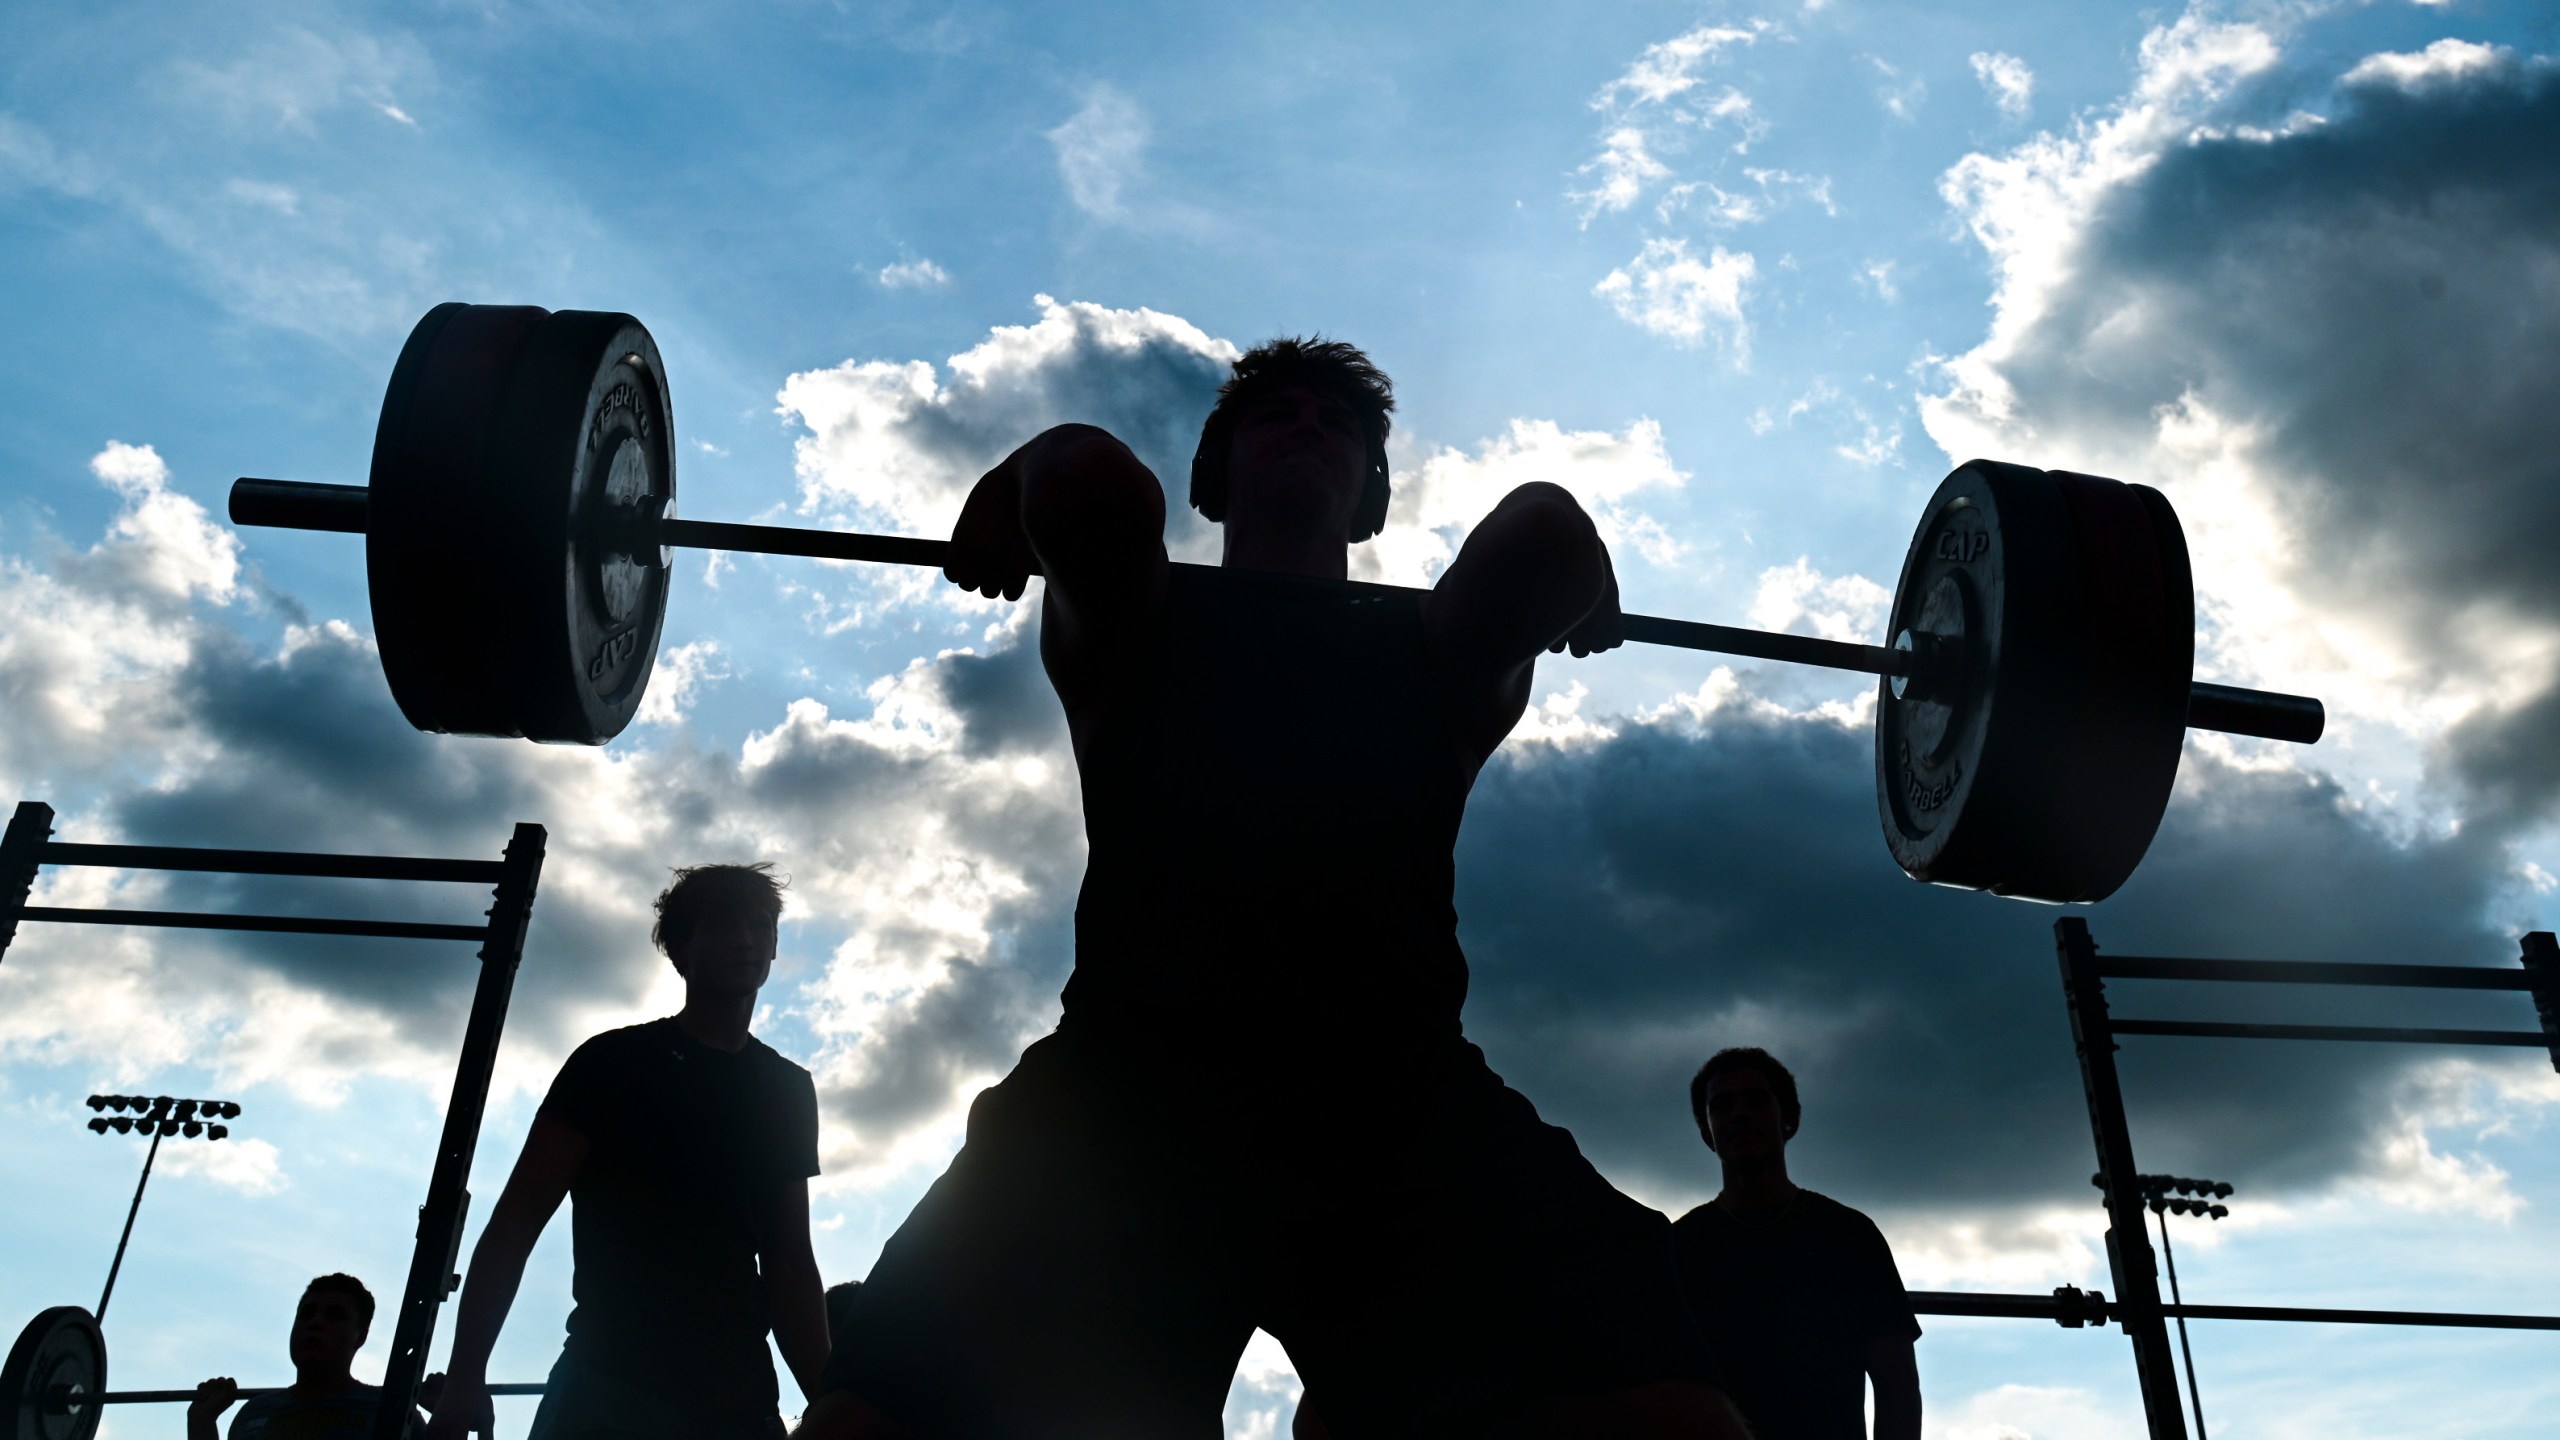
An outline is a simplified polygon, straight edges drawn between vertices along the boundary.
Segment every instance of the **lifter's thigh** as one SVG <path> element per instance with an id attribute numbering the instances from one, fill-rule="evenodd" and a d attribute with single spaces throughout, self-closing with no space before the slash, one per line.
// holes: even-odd
<path id="1" fill-rule="evenodd" d="M 1120 1087 L 1097 1080 L 1055 1036 L 1034 1046 L 1015 1073 L 974 1104 L 965 1146 L 891 1240 L 856 1298 L 828 1380 L 873 1404 L 924 1440 L 1216 1440 L 1236 1358 L 1252 1331 L 1227 1212 L 1232 1188 L 1189 1164 L 1197 1137 L 1170 1134 Z"/>

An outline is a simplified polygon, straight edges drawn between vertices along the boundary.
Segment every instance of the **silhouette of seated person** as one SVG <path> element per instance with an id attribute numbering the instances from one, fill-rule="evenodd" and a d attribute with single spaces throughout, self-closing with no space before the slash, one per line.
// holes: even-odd
<path id="1" fill-rule="evenodd" d="M 230 1440 L 362 1440 L 371 1433 L 381 1399 L 381 1388 L 355 1380 L 351 1363 L 366 1340 L 375 1310 L 375 1298 L 354 1276 L 334 1272 L 311 1280 L 297 1303 L 287 1349 L 296 1374 L 292 1386 L 249 1399 L 229 1424 Z M 215 1440 L 221 1415 L 238 1399 L 240 1387 L 235 1379 L 224 1375 L 200 1383 L 186 1413 L 188 1440 Z"/>
<path id="2" fill-rule="evenodd" d="M 772 1440 L 783 1432 L 768 1332 L 805 1393 L 814 1393 L 827 1358 L 828 1330 L 808 1224 L 807 1179 L 818 1172 L 815 1094 L 809 1073 L 748 1033 L 756 999 L 777 954 L 781 885 L 763 864 L 684 868 L 658 900 L 653 939 L 685 981 L 685 1002 L 677 1015 L 596 1035 L 571 1053 L 538 1111 L 515 1167 L 474 1250 L 457 1314 L 447 1396 L 428 1433 L 443 1440 L 487 1413 L 486 1366 L 533 1245 L 565 1197 L 572 1202 L 574 1310 L 527 1440 L 613 1436 L 628 1440 Z"/>
<path id="3" fill-rule="evenodd" d="M 972 1106 L 964 1147 L 891 1239 L 855 1300 L 805 1437 L 1216 1437 L 1237 1358 L 1257 1325 L 1283 1342 L 1340 1436 L 1738 1435 L 1708 1352 L 1680 1296 L 1667 1221 L 1613 1189 L 1487 1065 L 1459 1028 L 1467 971 L 1455 937 L 1452 846 L 1475 774 L 1523 712 L 1541 651 L 1607 649 L 1620 641 L 1615 579 L 1594 523 L 1560 487 L 1523 485 L 1487 515 L 1429 595 L 1365 593 L 1344 585 L 1351 544 L 1379 532 L 1387 512 L 1388 380 L 1350 345 L 1281 339 L 1242 356 L 1204 428 L 1189 494 L 1225 535 L 1221 569 L 1168 567 L 1163 488 L 1123 442 L 1092 426 L 1064 425 L 1028 441 L 976 484 L 955 526 L 947 576 L 980 594 L 1015 596 L 1041 571 L 1040 655 L 1065 711 L 1082 784 L 1088 856 L 1061 1022 Z"/>
<path id="4" fill-rule="evenodd" d="M 1674 1222 L 1689 1300 L 1726 1371 L 1730 1392 L 1760 1440 L 1867 1440 L 1864 1384 L 1874 1384 L 1874 1440 L 1919 1440 L 1922 1408 L 1913 1347 L 1921 1332 L 1886 1240 L 1867 1215 L 1791 1181 L 1784 1151 L 1802 1122 L 1795 1077 L 1764 1049 L 1739 1047 L 1720 1051 L 1696 1074 L 1690 1099 L 1702 1138 L 1719 1159 L 1723 1182 L 1719 1195 Z"/>

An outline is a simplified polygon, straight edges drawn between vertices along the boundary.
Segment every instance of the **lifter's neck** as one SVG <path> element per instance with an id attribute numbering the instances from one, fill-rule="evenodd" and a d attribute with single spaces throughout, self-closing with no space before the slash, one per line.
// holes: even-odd
<path id="1" fill-rule="evenodd" d="M 1789 1179 L 1782 1148 L 1769 1155 L 1745 1161 L 1726 1160 L 1722 1165 L 1724 1185 L 1715 1202 L 1733 1214 L 1754 1215 L 1781 1209 L 1803 1191 Z"/>
<path id="2" fill-rule="evenodd" d="M 678 1025 L 688 1036 L 709 1048 L 730 1053 L 741 1049 L 748 1038 L 757 992 L 700 992 L 688 986 L 686 1002 L 675 1018 Z"/>

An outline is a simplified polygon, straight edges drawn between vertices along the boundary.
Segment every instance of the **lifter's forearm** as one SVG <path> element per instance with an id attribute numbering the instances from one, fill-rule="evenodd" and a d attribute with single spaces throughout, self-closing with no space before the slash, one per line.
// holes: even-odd
<path id="1" fill-rule="evenodd" d="M 516 1295 L 538 1229 L 528 1234 L 504 1223 L 507 1217 L 498 1214 L 493 1219 L 472 1253 L 456 1312 L 455 1331 L 448 1363 L 448 1384 L 485 1384 L 487 1362 Z"/>

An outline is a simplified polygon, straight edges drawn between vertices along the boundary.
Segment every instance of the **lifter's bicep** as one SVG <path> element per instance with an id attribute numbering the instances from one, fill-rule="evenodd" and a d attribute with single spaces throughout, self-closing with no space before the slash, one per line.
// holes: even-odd
<path id="1" fill-rule="evenodd" d="M 1164 549 L 1165 501 L 1162 487 L 1152 472 L 1119 439 L 1094 426 L 1070 425 L 1048 431 L 1024 461 L 1021 489 L 1022 526 L 1051 588 L 1075 611 L 1102 611 L 1134 598 L 1151 599 L 1161 585 L 1166 559 Z"/>
<path id="2" fill-rule="evenodd" d="M 491 1214 L 490 1231 L 526 1231 L 538 1235 L 569 1192 L 591 1149 L 587 1136 L 563 1121 L 547 1115 L 537 1115 L 518 1159 Z"/>

